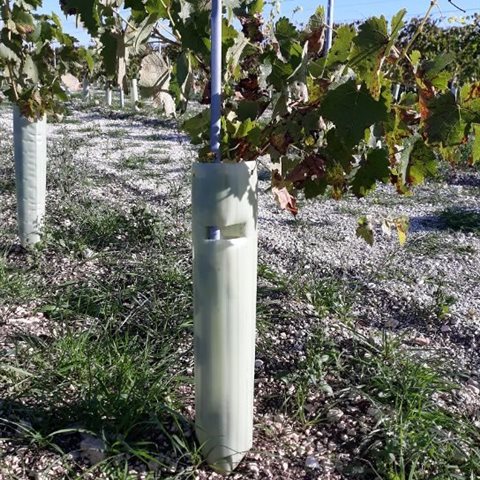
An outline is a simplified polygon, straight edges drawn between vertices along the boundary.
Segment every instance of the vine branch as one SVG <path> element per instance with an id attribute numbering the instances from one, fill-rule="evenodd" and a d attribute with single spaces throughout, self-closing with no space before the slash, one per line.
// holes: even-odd
<path id="1" fill-rule="evenodd" d="M 163 34 L 159 29 L 157 25 L 152 32 L 152 35 L 162 41 L 171 45 L 180 46 L 180 42 L 170 39 Z"/>
<path id="2" fill-rule="evenodd" d="M 17 86 L 14 74 L 12 67 L 11 61 L 7 61 L 7 67 L 12 88 L 14 95 L 15 100 L 18 101 L 19 97 Z M 6 3 L 2 5 L 2 11 L 1 9 L 3 24 L 5 28 L 7 21 L 11 15 L 10 5 L 7 1 Z M 11 30 L 8 30 L 7 36 L 9 41 L 11 40 Z"/>
<path id="3" fill-rule="evenodd" d="M 406 46 L 402 52 L 400 56 L 400 58 L 406 57 L 408 52 L 422 31 L 424 26 L 429 18 L 432 11 L 437 4 L 437 0 L 431 0 L 430 5 L 428 9 L 417 30 L 410 41 Z"/>

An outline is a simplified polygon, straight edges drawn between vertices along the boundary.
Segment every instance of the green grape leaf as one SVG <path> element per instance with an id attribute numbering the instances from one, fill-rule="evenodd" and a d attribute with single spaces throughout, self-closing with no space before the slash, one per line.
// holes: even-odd
<path id="1" fill-rule="evenodd" d="M 390 36 L 389 49 L 393 46 L 405 24 L 404 18 L 407 13 L 407 9 L 401 9 L 392 17 L 391 24 L 391 32 Z"/>
<path id="2" fill-rule="evenodd" d="M 480 123 L 480 81 L 475 83 L 471 84 L 470 83 L 463 86 L 460 91 L 460 103 L 462 116 L 467 123 Z"/>
<path id="3" fill-rule="evenodd" d="M 446 90 L 448 86 L 448 83 L 451 79 L 452 74 L 445 69 L 455 60 L 455 55 L 451 53 L 443 53 L 438 55 L 433 59 L 423 61 L 417 71 L 416 76 L 418 85 L 424 90 L 428 91 L 433 87 L 439 90 Z"/>
<path id="4" fill-rule="evenodd" d="M 9 47 L 2 41 L 1 43 L 0 41 L 0 59 L 8 60 L 17 62 L 20 60 L 18 56 L 13 49 Z"/>
<path id="5" fill-rule="evenodd" d="M 241 138 L 245 137 L 256 127 L 256 123 L 250 119 L 244 120 L 246 121 L 241 122 L 239 126 L 235 135 L 235 138 Z"/>
<path id="6" fill-rule="evenodd" d="M 79 50 L 80 58 L 81 58 L 86 62 L 89 72 L 92 73 L 94 69 L 95 64 L 94 59 L 91 53 L 87 48 L 81 47 Z"/>
<path id="7" fill-rule="evenodd" d="M 272 69 L 270 75 L 267 77 L 267 81 L 276 89 L 281 91 L 283 87 L 287 84 L 287 79 L 292 75 L 294 71 L 294 67 L 289 63 L 285 63 L 279 60 L 275 60 L 272 65 Z"/>
<path id="8" fill-rule="evenodd" d="M 308 74 L 315 79 L 323 77 L 325 70 L 326 61 L 329 57 L 323 57 L 316 60 L 308 62 Z M 311 83 L 314 89 L 317 85 L 312 82 Z"/>
<path id="9" fill-rule="evenodd" d="M 353 40 L 353 47 L 350 58 L 349 64 L 359 75 L 365 82 L 372 95 L 377 98 L 380 92 L 380 77 L 379 73 L 383 63 L 384 56 L 389 44 L 390 39 L 387 30 L 387 24 L 386 20 L 383 16 L 379 18 L 375 17 L 369 19 L 359 27 L 359 31 L 357 35 Z"/>
<path id="10" fill-rule="evenodd" d="M 130 8 L 133 10 L 140 11 L 144 9 L 144 2 L 141 0 L 125 0 L 125 8 Z"/>
<path id="11" fill-rule="evenodd" d="M 103 60 L 103 65 L 105 69 L 106 74 L 111 77 L 115 76 L 117 69 L 117 38 L 114 34 L 109 31 L 105 31 L 100 38 L 102 45 L 101 53 Z"/>
<path id="12" fill-rule="evenodd" d="M 179 92 L 179 97 L 180 101 L 186 102 L 189 96 L 191 85 L 191 79 L 192 71 L 190 58 L 190 54 L 186 52 L 182 52 L 177 59 L 174 72 L 175 74 L 175 81 L 178 86 Z"/>
<path id="13" fill-rule="evenodd" d="M 202 142 L 204 135 L 209 131 L 210 119 L 210 109 L 206 109 L 193 117 L 187 120 L 183 123 L 182 128 L 190 135 L 193 144 L 199 144 Z"/>
<path id="14" fill-rule="evenodd" d="M 183 22 L 177 22 L 176 26 L 180 36 L 183 49 L 188 49 L 207 58 L 210 56 L 210 34 L 209 25 L 210 19 L 208 11 L 195 11 Z"/>
<path id="15" fill-rule="evenodd" d="M 367 243 L 372 247 L 374 243 L 374 235 L 373 228 L 370 222 L 367 217 L 363 216 L 358 221 L 358 225 L 356 231 L 356 236 L 363 239 Z"/>
<path id="16" fill-rule="evenodd" d="M 355 162 L 354 158 L 352 156 L 352 148 L 351 144 L 346 144 L 343 138 L 338 135 L 337 129 L 330 129 L 327 133 L 326 137 L 327 141 L 327 144 L 324 150 L 327 156 L 335 162 L 340 163 L 344 169 L 349 169 L 351 165 Z"/>
<path id="17" fill-rule="evenodd" d="M 437 171 L 437 162 L 435 154 L 431 148 L 425 144 L 424 140 L 419 135 L 415 135 L 405 140 L 403 144 L 403 149 L 400 156 L 400 160 L 399 171 L 401 184 L 397 184 L 398 191 L 404 191 L 403 186 L 411 187 L 423 183 L 426 178 L 434 175 Z"/>
<path id="18" fill-rule="evenodd" d="M 31 55 L 27 55 L 25 58 L 23 65 L 23 72 L 29 80 L 33 82 L 34 83 L 38 83 L 39 81 L 39 72 L 36 64 Z"/>
<path id="19" fill-rule="evenodd" d="M 262 114 L 266 107 L 265 102 L 256 101 L 250 100 L 244 100 L 238 103 L 237 113 L 239 121 L 243 121 L 249 118 L 249 119 L 253 120 Z"/>
<path id="20" fill-rule="evenodd" d="M 447 90 L 449 81 L 451 80 L 451 75 L 452 74 L 447 71 L 446 71 L 439 73 L 431 82 L 433 87 L 434 87 L 438 90 L 442 91 Z"/>
<path id="21" fill-rule="evenodd" d="M 324 194 L 326 191 L 328 185 L 325 179 L 307 179 L 304 186 L 304 193 L 306 199 L 312 199 Z"/>
<path id="22" fill-rule="evenodd" d="M 24 35 L 32 33 L 35 29 L 35 25 L 33 16 L 31 14 L 14 4 L 12 11 L 12 19 L 15 24 L 16 29 L 19 34 Z"/>
<path id="23" fill-rule="evenodd" d="M 243 2 L 240 0 L 223 0 L 223 4 L 227 10 L 228 11 L 232 11 L 237 8 L 241 6 L 239 5 Z"/>
<path id="24" fill-rule="evenodd" d="M 241 57 L 245 48 L 249 43 L 248 39 L 241 31 L 236 37 L 233 44 L 227 49 L 226 54 L 226 58 L 225 62 L 227 67 L 226 72 L 235 77 L 239 77 L 241 75 L 240 60 Z M 228 77 L 225 79 L 228 80 Z"/>
<path id="25" fill-rule="evenodd" d="M 472 145 L 472 164 L 475 164 L 476 162 L 480 162 L 480 124 L 473 124 L 472 127 L 474 137 Z"/>
<path id="26" fill-rule="evenodd" d="M 279 42 L 286 41 L 284 42 L 289 42 L 293 39 L 296 39 L 298 36 L 298 32 L 295 26 L 291 23 L 289 19 L 285 17 L 281 17 L 277 22 L 275 28 L 275 36 Z"/>
<path id="27" fill-rule="evenodd" d="M 370 193 L 375 189 L 377 181 L 385 183 L 389 180 L 390 174 L 388 153 L 387 150 L 378 148 L 368 152 L 367 156 L 361 158 L 359 166 L 351 173 L 353 178 L 351 185 L 353 193 L 358 197 L 363 197 Z"/>
<path id="28" fill-rule="evenodd" d="M 42 0 L 16 0 L 16 4 L 21 8 L 25 10 L 30 11 L 42 5 Z"/>
<path id="29" fill-rule="evenodd" d="M 308 46 L 309 45 L 305 44 L 302 50 L 300 59 L 301 60 L 288 79 L 290 82 L 294 81 L 298 81 L 306 84 L 307 75 L 308 53 Z"/>
<path id="30" fill-rule="evenodd" d="M 260 14 L 263 12 L 264 4 L 264 0 L 253 0 L 248 6 L 248 10 L 250 15 Z"/>
<path id="31" fill-rule="evenodd" d="M 156 0 L 147 0 L 144 7 L 147 13 L 150 14 L 156 15 L 160 18 L 168 18 L 169 9 L 171 5 L 171 0 L 164 0 L 160 1 Z M 179 3 L 182 8 L 188 7 L 188 3 L 184 0 L 180 0 Z"/>
<path id="32" fill-rule="evenodd" d="M 314 30 L 322 26 L 325 22 L 325 9 L 322 5 L 315 10 L 314 14 L 310 16 L 308 23 L 308 27 L 310 30 Z"/>
<path id="33" fill-rule="evenodd" d="M 427 103 L 428 114 L 424 124 L 424 131 L 429 143 L 440 143 L 444 146 L 450 146 L 462 143 L 464 139 L 465 135 L 466 124 L 461 115 L 461 111 L 459 107 L 456 103 L 454 95 L 450 92 L 445 93 L 435 97 Z"/>
<path id="34" fill-rule="evenodd" d="M 387 115 L 387 110 L 383 100 L 376 101 L 370 94 L 363 84 L 359 90 L 354 80 L 350 80 L 335 89 L 328 91 L 320 107 L 321 114 L 324 118 L 333 122 L 336 127 L 336 132 L 339 137 L 343 139 L 344 143 L 352 147 L 363 139 L 365 129 L 378 122 L 385 120 Z"/>
<path id="35" fill-rule="evenodd" d="M 155 26 L 158 20 L 156 15 L 151 14 L 145 18 L 137 25 L 135 25 L 136 28 L 131 30 L 127 30 L 127 34 L 125 40 L 126 45 L 132 50 L 132 53 L 140 53 L 142 47 L 145 43 L 150 37 Z"/>
<path id="36" fill-rule="evenodd" d="M 420 62 L 422 57 L 420 52 L 417 50 L 413 50 L 410 55 L 410 59 L 412 63 L 413 66 L 418 66 Z"/>
<path id="37" fill-rule="evenodd" d="M 346 25 L 343 25 L 338 28 L 335 39 L 333 43 L 332 47 L 328 53 L 326 61 L 326 67 L 331 67 L 339 63 L 343 63 L 347 61 L 350 53 L 352 42 L 356 34 L 354 28 Z"/>
<path id="38" fill-rule="evenodd" d="M 451 52 L 447 53 L 443 53 L 437 56 L 432 60 L 428 60 L 424 61 L 420 67 L 423 73 L 423 77 L 430 81 L 432 81 L 445 70 L 446 67 L 455 61 L 455 54 Z"/>
<path id="39" fill-rule="evenodd" d="M 96 9 L 96 0 L 64 0 L 63 4 L 63 8 L 65 12 L 75 12 L 79 15 L 82 22 L 86 28 L 91 34 L 96 35 L 97 32 L 100 25 L 100 19 L 98 13 Z"/>
<path id="40" fill-rule="evenodd" d="M 275 26 L 275 37 L 280 47 L 280 52 L 283 59 L 289 59 L 291 52 L 291 47 L 298 39 L 299 34 L 295 26 L 290 22 L 288 18 L 283 17 L 278 20 Z"/>

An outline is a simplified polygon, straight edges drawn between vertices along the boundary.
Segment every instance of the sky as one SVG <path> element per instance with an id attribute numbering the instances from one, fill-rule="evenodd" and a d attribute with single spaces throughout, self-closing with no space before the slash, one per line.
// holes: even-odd
<path id="1" fill-rule="evenodd" d="M 424 15 L 430 4 L 430 0 L 334 0 L 334 22 L 351 22 L 364 19 L 373 16 L 384 15 L 389 19 L 401 8 L 407 8 L 407 18 Z M 295 22 L 305 22 L 319 5 L 327 6 L 327 0 L 281 0 L 281 15 L 287 16 Z M 452 0 L 456 4 L 468 12 L 465 14 L 456 9 L 448 0 L 438 0 L 438 6 L 433 10 L 432 17 L 442 19 L 446 24 L 451 17 L 461 17 L 465 15 L 471 15 L 476 12 L 480 13 L 480 0 Z M 84 44 L 88 44 L 89 36 L 81 29 L 76 28 L 74 16 L 66 18 L 60 9 L 58 0 L 44 0 L 42 12 L 49 13 L 53 11 L 59 15 L 63 22 L 65 30 L 76 37 Z"/>
<path id="2" fill-rule="evenodd" d="M 335 22 L 351 22 L 368 18 L 372 16 L 376 16 L 383 15 L 390 18 L 398 11 L 404 7 L 407 11 L 407 17 L 422 16 L 426 13 L 430 5 L 430 0 L 338 0 L 334 0 L 334 18 Z M 311 0 L 302 1 L 296 0 L 283 0 L 283 9 L 290 15 L 297 5 L 301 5 L 302 12 L 296 13 L 293 18 L 299 21 L 303 21 L 311 15 L 319 4 L 327 6 L 327 1 Z M 442 17 L 461 16 L 466 15 L 457 10 L 446 0 L 438 0 L 438 6 L 433 10 L 432 17 L 437 18 Z M 476 11 L 480 13 L 480 0 L 455 0 L 455 3 L 467 11 L 467 14 L 472 14 Z"/>

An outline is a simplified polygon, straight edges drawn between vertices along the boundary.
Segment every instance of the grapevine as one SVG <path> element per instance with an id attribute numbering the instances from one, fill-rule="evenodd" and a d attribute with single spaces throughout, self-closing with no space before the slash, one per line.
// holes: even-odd
<path id="1" fill-rule="evenodd" d="M 68 98 L 61 85 L 61 75 L 65 73 L 76 63 L 85 63 L 89 69 L 93 69 L 93 61 L 87 49 L 77 46 L 75 38 L 63 32 L 60 18 L 56 15 L 41 15 L 34 12 L 35 8 L 41 5 L 41 0 L 25 0 L 21 2 L 0 1 L 2 23 L 0 49 L 0 82 L 8 99 L 17 104 L 23 116 L 32 120 L 40 118 L 46 113 L 61 111 L 63 102 Z"/>
<path id="2" fill-rule="evenodd" d="M 221 155 L 226 162 L 253 160 L 268 154 L 273 163 L 281 166 L 272 175 L 273 187 L 282 206 L 296 213 L 295 198 L 301 190 L 307 199 L 326 194 L 338 198 L 349 193 L 362 197 L 373 191 L 377 182 L 392 183 L 399 193 L 406 194 L 436 171 L 439 155 L 454 154 L 456 148 L 474 136 L 471 162 L 478 161 L 480 154 L 480 82 L 464 83 L 457 99 L 449 90 L 455 60 L 452 54 L 442 53 L 427 59 L 400 40 L 405 24 L 406 10 L 400 10 L 389 22 L 384 16 L 371 18 L 357 26 L 340 26 L 336 31 L 332 49 L 326 54 L 323 48 L 325 26 L 323 9 L 319 8 L 304 28 L 297 27 L 285 16 L 273 22 L 263 19 L 264 0 L 225 1 L 223 44 L 224 84 Z M 135 26 L 136 44 L 146 42 L 160 20 L 168 22 L 175 47 L 168 52 L 177 55 L 169 88 L 179 108 L 185 109 L 195 74 L 200 71 L 208 78 L 210 56 L 208 3 L 177 0 L 162 2 L 126 0 L 124 6 L 131 9 L 130 23 Z M 109 8 L 120 7 L 122 1 L 108 2 L 65 0 L 66 8 L 75 10 L 92 33 L 97 33 L 108 24 Z M 184 123 L 184 128 L 199 147 L 199 161 L 208 162 L 212 157 L 209 148 L 209 111 L 205 110 Z M 395 100 L 392 91 L 396 82 L 411 86 L 410 90 Z M 207 103 L 209 96 L 208 81 L 204 86 L 203 100 Z"/>

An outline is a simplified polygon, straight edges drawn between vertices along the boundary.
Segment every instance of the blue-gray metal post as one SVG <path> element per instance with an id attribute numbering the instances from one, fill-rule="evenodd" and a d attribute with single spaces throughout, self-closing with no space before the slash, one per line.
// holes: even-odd
<path id="1" fill-rule="evenodd" d="M 221 127 L 221 116 L 222 96 L 221 97 L 222 86 L 222 0 L 212 0 L 211 27 L 212 32 L 211 35 L 211 114 L 210 137 L 210 145 L 211 151 L 215 156 L 214 162 L 221 163 L 220 141 Z M 220 240 L 220 229 L 214 226 L 209 228 L 208 238 L 212 240 Z"/>
<path id="2" fill-rule="evenodd" d="M 327 30 L 326 43 L 325 48 L 327 52 L 329 51 L 332 45 L 333 34 L 334 4 L 334 0 L 328 0 L 327 21 Z"/>

